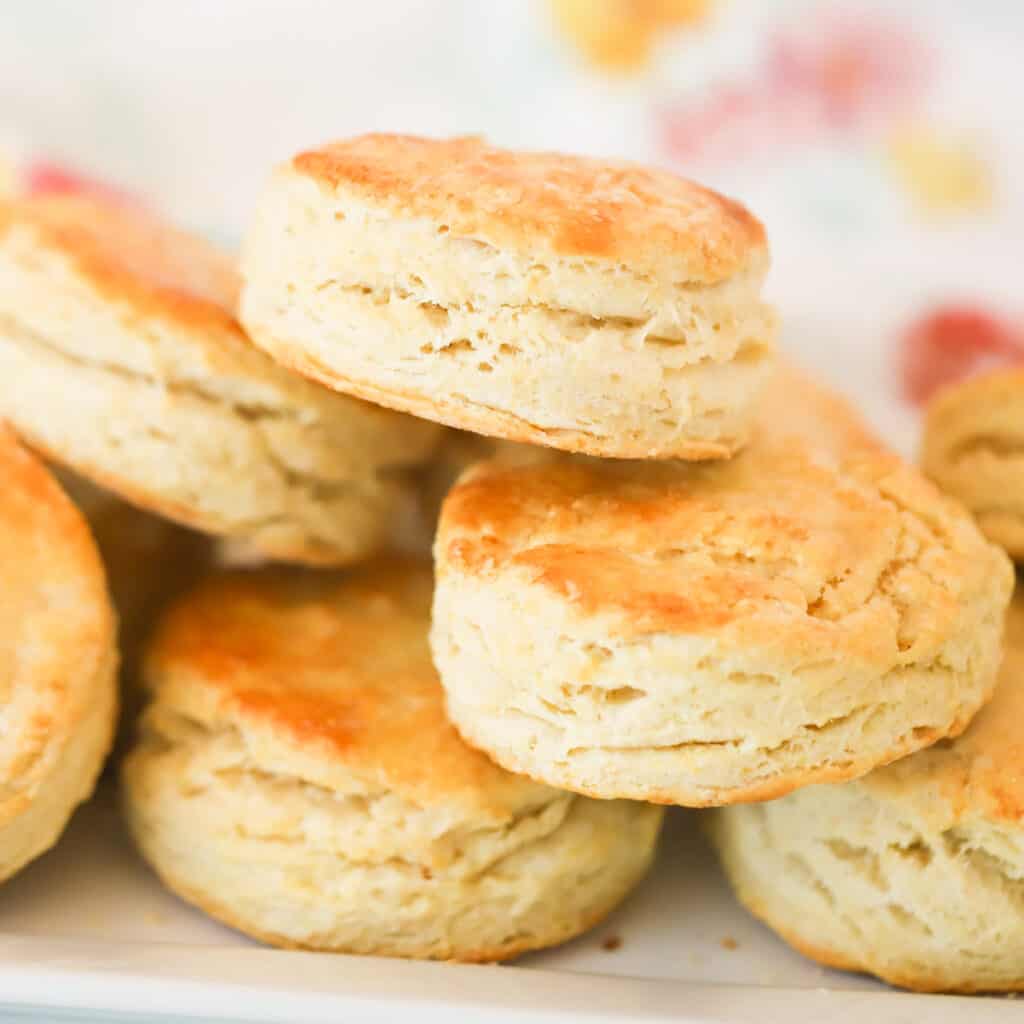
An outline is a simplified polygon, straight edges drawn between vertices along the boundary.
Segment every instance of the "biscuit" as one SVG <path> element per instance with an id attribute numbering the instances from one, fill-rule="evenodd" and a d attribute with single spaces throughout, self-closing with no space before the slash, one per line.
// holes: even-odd
<path id="1" fill-rule="evenodd" d="M 807 788 L 775 802 L 718 809 L 707 818 L 709 832 L 740 901 L 799 951 L 827 965 L 874 974 L 893 984 L 920 991 L 979 991 L 1024 990 L 1024 673 L 1024 598 L 1018 593 L 1009 613 L 1005 658 L 995 696 L 958 739 L 946 741 L 850 783 Z"/>
<path id="2" fill-rule="evenodd" d="M 0 754 L 0 880 L 5 880 L 56 842 L 76 806 L 90 795 L 113 738 L 116 709 L 116 625 L 100 560 L 84 519 L 43 466 L 20 446 L 6 427 L 0 425 L 0 559 L 3 568 L 3 591 L 0 606 Z"/>
<path id="3" fill-rule="evenodd" d="M 314 563 L 343 563 L 364 556 L 383 544 L 396 507 L 415 498 L 406 471 L 427 459 L 439 429 L 333 393 L 284 371 L 250 344 L 231 313 L 238 284 L 231 261 L 198 240 L 179 233 L 132 209 L 80 198 L 56 197 L 0 205 L 0 375 L 19 384 L 0 391 L 0 412 L 33 446 L 133 503 L 206 532 L 244 539 L 271 557 Z"/>
<path id="4" fill-rule="evenodd" d="M 990 373 L 943 391 L 930 404 L 926 412 L 921 461 L 925 472 L 944 490 L 964 503 L 974 516 L 985 535 L 1006 549 L 1015 560 L 1024 560 L 1024 370 L 1014 369 Z"/>
<path id="5" fill-rule="evenodd" d="M 615 462 L 549 454 L 547 464 L 518 467 L 484 463 L 465 474 L 444 503 L 435 546 L 437 581 L 431 640 L 451 719 L 466 739 L 510 770 L 581 793 L 701 806 L 778 796 L 798 786 L 857 776 L 963 729 L 993 689 L 1013 571 L 1003 552 L 987 543 L 963 511 L 877 441 L 849 406 L 791 370 L 783 370 L 765 397 L 755 441 L 728 463 Z"/>
<path id="6" fill-rule="evenodd" d="M 747 441 L 753 403 L 770 366 L 775 317 L 759 296 L 769 256 L 763 228 L 741 205 L 674 175 L 633 165 L 548 153 L 518 153 L 494 148 L 475 138 L 439 140 L 393 135 L 368 135 L 300 154 L 276 173 L 265 194 L 244 248 L 241 317 L 253 340 L 285 365 L 346 393 L 484 435 L 606 457 L 702 459 L 729 456 Z"/>
<path id="7" fill-rule="evenodd" d="M 144 715 L 140 742 L 123 767 L 129 825 L 143 854 L 173 891 L 241 931 L 278 946 L 423 958 L 493 961 L 571 938 L 608 913 L 643 875 L 653 855 L 662 811 L 639 803 L 590 801 L 510 775 L 462 743 L 444 716 L 442 692 L 431 664 L 427 640 L 432 582 L 426 563 L 397 561 L 370 565 L 347 577 L 276 570 L 221 575 L 179 602 L 159 628 L 145 665 L 154 703 Z"/>

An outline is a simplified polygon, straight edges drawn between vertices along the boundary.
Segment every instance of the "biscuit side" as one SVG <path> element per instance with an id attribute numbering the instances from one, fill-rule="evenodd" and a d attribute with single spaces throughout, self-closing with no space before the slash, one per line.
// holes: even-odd
<path id="1" fill-rule="evenodd" d="M 594 267 L 548 254 L 514 254 L 423 220 L 397 218 L 349 196 L 328 194 L 307 178 L 282 172 L 270 187 L 253 225 L 244 249 L 241 317 L 254 340 L 283 364 L 340 391 L 452 425 L 500 437 L 614 457 L 715 457 L 732 453 L 746 441 L 753 399 L 767 377 L 775 330 L 774 313 L 759 297 L 768 257 L 763 252 L 730 278 L 710 285 L 637 279 L 629 266 Z"/>
<path id="2" fill-rule="evenodd" d="M 225 727 L 214 730 L 159 704 L 148 713 L 141 743 L 125 762 L 124 775 L 128 822 L 141 850 L 170 888 L 233 927 L 277 946 L 408 957 L 476 961 L 501 959 L 570 938 L 603 917 L 643 875 L 650 863 L 660 822 L 659 809 L 629 804 L 596 804 L 560 793 L 497 824 L 448 816 L 443 805 L 422 807 L 354 775 L 347 786 L 329 789 L 259 763 L 244 734 Z"/>
<path id="3" fill-rule="evenodd" d="M 861 782 L 838 786 L 812 787 L 775 802 L 718 809 L 709 817 L 708 830 L 739 900 L 799 951 L 828 965 L 875 974 L 894 985 L 922 992 L 957 992 L 1016 991 L 1024 989 L 1024 908 L 1018 896 L 1024 872 L 1024 840 L 1019 825 L 967 818 L 938 830 L 906 805 L 881 799 Z"/>

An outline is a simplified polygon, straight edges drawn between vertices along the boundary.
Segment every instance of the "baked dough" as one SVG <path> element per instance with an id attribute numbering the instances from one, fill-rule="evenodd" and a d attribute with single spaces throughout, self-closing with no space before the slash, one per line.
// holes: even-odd
<path id="1" fill-rule="evenodd" d="M 241 317 L 253 340 L 284 365 L 348 394 L 482 435 L 608 457 L 705 459 L 731 455 L 747 441 L 755 401 L 771 365 L 775 317 L 759 296 L 769 254 L 762 225 L 738 203 L 674 175 L 633 165 L 551 153 L 511 152 L 472 138 L 441 140 L 395 135 L 367 135 L 299 154 L 275 174 L 264 196 L 244 246 Z"/>
<path id="2" fill-rule="evenodd" d="M 541 465 L 486 463 L 466 472 L 443 505 L 435 548 L 437 583 L 431 639 L 451 718 L 465 739 L 513 771 L 591 796 L 708 805 L 777 797 L 801 785 L 852 778 L 962 730 L 993 691 L 1013 573 L 1006 555 L 985 540 L 963 510 L 880 444 L 848 405 L 792 370 L 783 370 L 766 396 L 754 442 L 732 460 L 717 463 L 621 462 L 552 455 Z"/>
<path id="3" fill-rule="evenodd" d="M 511 775 L 462 743 L 444 716 L 443 695 L 430 661 L 427 639 L 432 579 L 424 563 L 392 562 L 369 565 L 348 576 L 267 571 L 220 576 L 182 600 L 160 626 L 146 662 L 153 703 L 144 716 L 140 743 L 124 767 L 127 815 L 140 849 L 167 884 L 184 898 L 246 933 L 279 946 L 434 959 L 495 960 L 569 939 L 606 915 L 644 875 L 653 855 L 662 810 L 637 803 L 591 801 Z"/>

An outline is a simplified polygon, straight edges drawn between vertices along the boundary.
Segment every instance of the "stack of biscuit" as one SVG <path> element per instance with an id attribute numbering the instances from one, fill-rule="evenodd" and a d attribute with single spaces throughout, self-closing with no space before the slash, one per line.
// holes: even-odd
<path id="1" fill-rule="evenodd" d="M 493 961 L 565 940 L 587 929 L 626 897 L 651 864 L 665 804 L 717 808 L 704 817 L 740 899 L 802 951 L 912 987 L 973 990 L 1024 988 L 1024 910 L 1014 894 L 1024 878 L 1024 786 L 1009 760 L 1024 744 L 1010 707 L 1019 675 L 1011 655 L 997 684 L 1013 570 L 961 507 L 885 448 L 848 404 L 774 357 L 775 316 L 760 296 L 769 256 L 763 227 L 739 204 L 668 173 L 583 157 L 503 151 L 476 140 L 371 135 L 301 153 L 274 174 L 249 229 L 240 265 L 134 210 L 70 199 L 9 202 L 0 221 L 0 369 L 0 414 L 29 445 L 137 508 L 213 537 L 256 567 L 214 571 L 156 615 L 137 672 L 148 702 L 122 770 L 126 820 L 143 855 L 172 890 L 241 931 L 278 946 L 427 958 Z M 92 784 L 112 725 L 113 625 L 96 550 L 56 483 L 10 438 L 11 457 L 38 475 L 35 529 L 64 536 L 45 498 L 81 535 L 73 567 L 23 565 L 14 627 L 29 636 L 70 599 L 42 575 L 65 575 L 95 619 L 67 668 L 93 712 L 61 726 L 86 752 L 50 753 L 49 784 L 65 794 L 46 826 L 0 821 L 0 844 L 18 844 L 11 871 L 45 848 Z M 413 509 L 431 522 L 433 559 L 395 552 Z M 54 673 L 14 663 L 25 692 L 38 696 Z M 72 742 L 35 715 L 24 742 Z M 27 516 L 14 495 L 0 499 L 0 531 Z M 60 758 L 78 757 L 72 793 Z M 136 572 L 164 578 L 159 558 Z M 22 787 L 13 759 L 4 782 Z"/>

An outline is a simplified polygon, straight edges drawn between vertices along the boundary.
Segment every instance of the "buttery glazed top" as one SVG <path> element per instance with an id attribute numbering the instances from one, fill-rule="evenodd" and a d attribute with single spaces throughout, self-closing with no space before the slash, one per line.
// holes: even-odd
<path id="1" fill-rule="evenodd" d="M 367 785 L 392 791 L 420 806 L 453 805 L 484 823 L 506 821 L 519 810 L 549 802 L 555 791 L 510 774 L 464 744 L 446 718 L 442 691 L 426 643 L 433 585 L 429 566 L 418 561 L 379 562 L 346 575 L 278 570 L 219 575 L 182 599 L 163 621 L 149 650 L 145 673 L 157 705 L 184 714 L 211 729 L 237 728 L 247 743 L 270 750 L 279 762 L 290 761 L 299 776 L 327 781 L 348 775 Z"/>
<path id="2" fill-rule="evenodd" d="M 741 204 L 668 172 L 632 164 L 554 153 L 508 151 L 489 145 L 476 136 L 443 140 L 404 135 L 370 134 L 298 154 L 291 163 L 293 171 L 339 193 L 345 193 L 401 217 L 431 219 L 443 233 L 474 239 L 525 254 L 539 250 L 570 258 L 627 265 L 631 271 L 667 273 L 676 282 L 717 283 L 766 258 L 766 240 L 762 225 Z"/>
<path id="3" fill-rule="evenodd" d="M 3 585 L 0 592 L 0 825 L 25 807 L 76 729 L 102 673 L 112 669 L 116 624 L 107 594 L 103 569 L 84 519 L 40 462 L 19 445 L 9 430 L 0 423 L 0 563 L 3 567 Z"/>
<path id="4" fill-rule="evenodd" d="M 730 647 L 771 649 L 792 662 L 845 654 L 885 667 L 932 660 L 962 622 L 964 603 L 990 608 L 1010 586 L 1011 569 L 1004 555 L 985 541 L 961 509 L 885 448 L 869 432 L 851 408 L 790 369 L 779 371 L 762 405 L 757 431 L 749 448 L 728 461 L 701 464 L 603 461 L 551 454 L 530 465 L 484 464 L 466 473 L 444 503 L 435 550 L 439 577 L 449 573 L 544 589 L 584 619 L 598 616 L 611 635 L 716 634 Z"/>
<path id="5" fill-rule="evenodd" d="M 881 797 L 912 805 L 917 815 L 925 819 L 937 831 L 981 821 L 998 822 L 1018 826 L 1024 821 L 1024 597 L 1018 592 L 1009 609 L 1003 663 L 995 695 L 958 739 L 945 741 L 868 775 L 858 783 Z"/>

